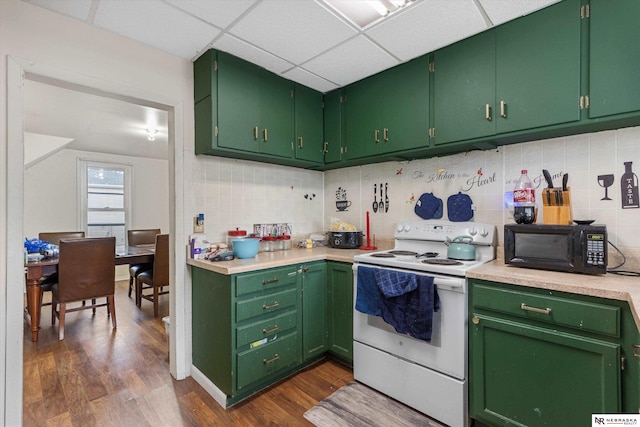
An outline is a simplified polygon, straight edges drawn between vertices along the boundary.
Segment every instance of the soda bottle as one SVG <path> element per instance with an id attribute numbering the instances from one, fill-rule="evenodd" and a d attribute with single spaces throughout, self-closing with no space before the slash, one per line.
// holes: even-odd
<path id="1" fill-rule="evenodd" d="M 521 170 L 521 176 L 516 182 L 513 194 L 514 202 L 514 220 L 519 224 L 530 224 L 535 223 L 536 218 L 535 199 L 535 192 L 532 181 L 530 179 L 527 174 L 527 170 Z"/>

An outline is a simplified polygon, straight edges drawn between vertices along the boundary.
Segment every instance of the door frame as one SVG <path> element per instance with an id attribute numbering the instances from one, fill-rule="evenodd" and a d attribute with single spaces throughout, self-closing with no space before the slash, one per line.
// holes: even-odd
<path id="1" fill-rule="evenodd" d="M 6 282 L 5 317 L 0 320 L 0 377 L 4 386 L 0 396 L 5 410 L 0 419 L 7 425 L 20 425 L 22 418 L 23 368 L 23 287 L 14 284 L 24 282 L 23 245 L 24 183 L 24 80 L 31 75 L 66 83 L 87 92 L 162 109 L 168 112 L 169 226 L 172 237 L 170 247 L 171 283 L 174 291 L 170 293 L 170 373 L 177 379 L 185 379 L 190 373 L 190 352 L 186 345 L 191 343 L 187 338 L 187 320 L 185 314 L 185 301 L 188 296 L 185 284 L 189 278 L 186 266 L 186 255 L 175 242 L 184 242 L 184 191 L 184 102 L 169 98 L 163 93 L 147 91 L 40 63 L 35 63 L 27 59 L 7 56 L 7 158 L 6 185 L 7 197 L 6 224 L 2 224 L 6 231 L 6 246 L 0 250 L 6 252 Z"/>

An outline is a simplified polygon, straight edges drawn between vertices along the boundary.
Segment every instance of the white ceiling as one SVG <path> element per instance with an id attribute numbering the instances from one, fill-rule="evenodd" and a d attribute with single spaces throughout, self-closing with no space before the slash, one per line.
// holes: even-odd
<path id="1" fill-rule="evenodd" d="M 417 0 L 386 19 L 361 29 L 333 10 L 322 0 L 23 0 L 28 2 L 192 61 L 209 48 L 216 48 L 238 56 L 294 81 L 324 92 L 343 86 L 449 44 L 554 3 L 559 0 Z M 123 117 L 128 109 L 112 109 L 98 123 L 88 111 L 82 116 L 86 123 L 72 123 L 76 128 L 91 129 L 92 137 L 115 140 L 107 134 L 127 124 L 139 123 L 144 112 L 131 106 L 131 117 Z M 109 124 L 109 128 L 98 129 L 99 123 Z M 58 132 L 57 136 L 76 137 Z M 33 111 L 34 116 L 45 112 Z M 99 101 L 93 107 L 99 108 Z M 112 126 L 117 121 L 121 125 Z M 356 2 L 365 0 L 346 0 Z"/>

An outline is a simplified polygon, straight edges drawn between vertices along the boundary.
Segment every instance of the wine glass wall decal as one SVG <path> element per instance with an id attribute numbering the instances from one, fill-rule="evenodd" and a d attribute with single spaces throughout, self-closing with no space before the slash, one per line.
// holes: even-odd
<path id="1" fill-rule="evenodd" d="M 598 183 L 600 186 L 605 188 L 605 196 L 600 200 L 613 200 L 608 197 L 608 187 L 609 187 L 613 184 L 614 180 L 614 175 L 612 174 L 609 174 L 605 175 L 599 175 L 598 178 Z"/>

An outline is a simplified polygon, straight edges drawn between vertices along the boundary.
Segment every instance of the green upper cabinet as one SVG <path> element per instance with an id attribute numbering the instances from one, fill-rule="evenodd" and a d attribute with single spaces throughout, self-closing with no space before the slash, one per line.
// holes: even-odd
<path id="1" fill-rule="evenodd" d="M 589 25 L 589 118 L 596 118 L 625 113 L 640 111 L 640 80 L 638 76 L 640 68 L 640 46 L 638 42 L 638 18 L 640 14 L 640 3 L 636 0 L 590 0 Z"/>
<path id="2" fill-rule="evenodd" d="M 425 55 L 353 84 L 346 88 L 346 113 L 345 121 L 346 159 L 354 159 L 421 148 L 428 146 L 429 118 L 429 87 L 428 56 Z"/>
<path id="3" fill-rule="evenodd" d="M 486 136 L 495 134 L 495 122 L 493 116 L 495 93 L 495 32 L 489 31 L 462 41 L 434 53 L 435 70 L 434 75 L 434 110 L 435 144 L 441 144 Z"/>
<path id="4" fill-rule="evenodd" d="M 434 56 L 434 121 L 436 145 L 579 121 L 580 73 L 580 0 L 565 0 L 555 5 L 437 51 Z"/>
<path id="5" fill-rule="evenodd" d="M 580 93 L 580 0 L 564 0 L 556 4 L 525 17 L 507 23 L 496 28 L 496 119 L 497 133 L 503 133 L 579 121 L 580 117 L 579 103 Z"/>
<path id="6" fill-rule="evenodd" d="M 295 155 L 296 159 L 306 160 L 320 164 L 324 162 L 323 143 L 323 94 L 300 84 L 295 84 Z"/>
<path id="7" fill-rule="evenodd" d="M 323 124 L 324 128 L 324 160 L 325 164 L 335 163 L 342 160 L 342 98 L 343 100 L 341 88 L 324 94 L 323 106 L 324 104 L 323 114 L 324 120 Z"/>

